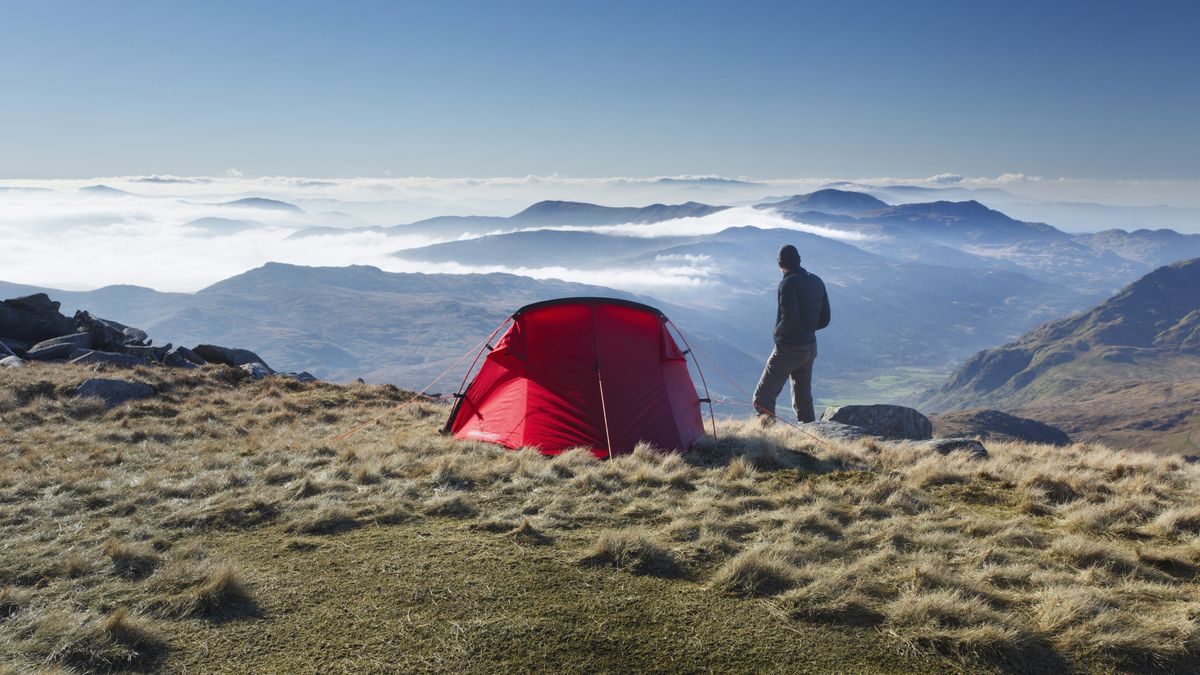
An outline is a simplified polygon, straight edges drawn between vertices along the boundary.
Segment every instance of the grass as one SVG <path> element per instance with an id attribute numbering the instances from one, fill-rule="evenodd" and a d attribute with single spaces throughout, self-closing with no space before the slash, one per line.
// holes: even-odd
<path id="1" fill-rule="evenodd" d="M 642 446 L 632 455 L 601 462 L 582 449 L 552 458 L 445 438 L 435 432 L 446 410 L 437 402 L 421 400 L 339 444 L 329 439 L 394 407 L 410 395 L 394 388 L 238 378 L 218 367 L 185 372 L 140 368 L 131 375 L 156 386 L 159 396 L 108 410 L 79 407 L 70 392 L 90 371 L 72 366 L 34 364 L 5 374 L 0 397 L 0 660 L 20 669 L 163 669 L 214 672 L 387 669 L 426 670 L 675 670 L 928 672 L 969 670 L 1186 671 L 1200 667 L 1200 515 L 1195 506 L 1200 467 L 1170 458 L 1081 444 L 1063 448 L 991 442 L 987 459 L 932 455 L 907 444 L 818 442 L 784 428 L 726 421 L 690 454 L 663 454 Z"/>

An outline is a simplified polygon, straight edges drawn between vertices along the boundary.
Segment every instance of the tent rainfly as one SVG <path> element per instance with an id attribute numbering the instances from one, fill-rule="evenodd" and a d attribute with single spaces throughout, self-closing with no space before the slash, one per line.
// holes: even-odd
<path id="1" fill-rule="evenodd" d="M 551 456 L 573 447 L 589 447 L 599 457 L 630 453 L 639 441 L 664 449 L 688 449 L 704 432 L 698 395 L 689 374 L 686 356 L 668 331 L 669 320 L 657 309 L 643 304 L 617 299 L 574 297 L 540 302 L 520 308 L 510 318 L 511 324 L 488 354 L 473 380 L 459 394 L 444 430 L 457 438 L 493 442 L 513 449 L 530 445 Z"/>

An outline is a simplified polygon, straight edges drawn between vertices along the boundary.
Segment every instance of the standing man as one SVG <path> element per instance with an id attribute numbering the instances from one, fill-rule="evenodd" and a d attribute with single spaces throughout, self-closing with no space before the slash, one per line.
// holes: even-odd
<path id="1" fill-rule="evenodd" d="M 792 381 L 792 400 L 793 408 L 800 422 L 815 422 L 811 384 L 812 369 L 817 353 L 815 332 L 830 324 L 830 307 L 825 287 L 821 279 L 802 268 L 800 255 L 793 245 L 785 245 L 780 249 L 777 261 L 784 276 L 778 287 L 778 306 L 774 337 L 775 347 L 766 364 L 754 393 L 754 407 L 761 421 L 769 423 L 774 421 L 776 401 L 786 380 L 790 377 Z"/>

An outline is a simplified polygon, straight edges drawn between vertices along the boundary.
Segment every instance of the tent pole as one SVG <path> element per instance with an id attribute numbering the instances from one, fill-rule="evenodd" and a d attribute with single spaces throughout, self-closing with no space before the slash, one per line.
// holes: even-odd
<path id="1" fill-rule="evenodd" d="M 607 417 L 603 382 L 598 361 L 596 370 L 601 402 L 602 417 L 604 425 L 608 455 L 608 459 L 613 459 L 613 452 Z"/>
<path id="2" fill-rule="evenodd" d="M 691 354 L 693 362 L 701 379 L 710 412 L 710 423 L 712 427 L 712 433 L 714 441 L 718 440 L 715 422 L 715 416 L 713 408 L 711 395 L 708 389 L 705 377 L 696 354 L 680 329 L 670 320 L 666 318 L 666 323 L 673 327 L 683 342 L 687 352 Z"/>
<path id="3" fill-rule="evenodd" d="M 467 385 L 467 380 L 481 356 L 493 339 L 512 319 L 512 315 L 510 315 L 482 342 L 478 346 L 475 358 L 465 373 L 462 381 L 455 395 L 455 402 L 453 406 L 449 417 L 443 427 L 443 432 L 449 432 L 458 413 L 464 392 Z"/>

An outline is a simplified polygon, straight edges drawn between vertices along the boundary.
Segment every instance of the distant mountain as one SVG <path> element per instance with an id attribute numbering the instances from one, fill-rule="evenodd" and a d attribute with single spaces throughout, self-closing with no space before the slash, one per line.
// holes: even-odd
<path id="1" fill-rule="evenodd" d="M 135 194 L 130 192 L 101 184 L 96 184 L 79 188 L 80 191 L 98 194 L 102 194 L 116 196 L 129 196 Z"/>
<path id="2" fill-rule="evenodd" d="M 1016 220 L 977 201 L 913 203 L 855 212 L 856 203 L 847 196 L 863 194 L 849 191 L 825 190 L 775 203 L 761 204 L 757 208 L 771 209 L 796 222 L 833 228 L 861 235 L 855 245 L 879 255 L 901 260 L 1026 273 L 1042 280 L 1070 285 L 1095 302 L 1158 266 L 1183 258 L 1200 255 L 1200 235 L 1187 235 L 1168 230 L 1107 231 L 1095 234 L 1069 234 L 1046 224 Z M 822 193 L 832 193 L 840 201 L 831 205 L 838 213 L 804 208 Z M 942 193 L 943 189 L 915 188 L 925 192 Z M 778 207 L 790 203 L 798 206 Z"/>
<path id="3" fill-rule="evenodd" d="M 863 214 L 859 219 L 894 225 L 935 242 L 951 244 L 970 243 L 990 243 L 1021 240 L 1067 240 L 1070 236 L 1049 225 L 1015 220 L 974 200 L 960 202 L 942 201 L 899 205 Z"/>
<path id="4" fill-rule="evenodd" d="M 1145 430 L 1158 432 L 1159 444 L 1195 443 L 1186 436 L 1200 429 L 1200 350 L 1200 258 L 1160 267 L 1091 310 L 1039 326 L 1011 344 L 979 352 L 966 361 L 940 389 L 927 395 L 926 406 L 939 410 L 985 406 L 1021 410 L 1085 438 L 1115 438 Z"/>
<path id="5" fill-rule="evenodd" d="M 559 265 L 575 268 L 599 268 L 611 261 L 643 253 L 655 251 L 695 239 L 683 237 L 624 237 L 583 231 L 533 230 L 481 237 L 404 250 L 393 254 L 403 259 L 433 262 L 456 262 L 468 265 L 485 266 L 489 265 L 528 266 Z"/>
<path id="6" fill-rule="evenodd" d="M 853 214 L 865 211 L 875 211 L 889 208 L 888 204 L 866 193 L 836 189 L 823 189 L 811 193 L 794 196 L 767 204 L 760 205 L 756 208 L 772 208 L 783 211 L 813 211 L 831 214 Z"/>
<path id="7" fill-rule="evenodd" d="M 1074 239 L 1097 253 L 1112 253 L 1124 259 L 1138 262 L 1144 265 L 1155 267 L 1177 260 L 1200 257 L 1200 234 L 1184 234 L 1168 229 L 1147 230 L 1141 229 L 1132 232 L 1117 229 L 1092 233 L 1075 235 Z"/>
<path id="8" fill-rule="evenodd" d="M 228 206 L 242 207 L 299 213 L 304 213 L 303 209 L 287 202 L 272 199 L 256 197 L 250 197 L 224 202 L 221 205 Z"/>
<path id="9" fill-rule="evenodd" d="M 579 202 L 557 201 L 541 201 L 511 216 L 440 216 L 391 227 L 367 227 L 348 229 L 325 227 L 306 228 L 291 235 L 292 239 L 343 232 L 381 232 L 391 235 L 421 234 L 434 237 L 455 238 L 464 235 L 477 235 L 525 228 L 566 226 L 593 227 L 631 223 L 646 224 L 687 217 L 701 217 L 730 208 L 725 206 L 714 206 L 692 202 L 673 205 L 655 204 L 643 207 L 611 207 Z"/>

